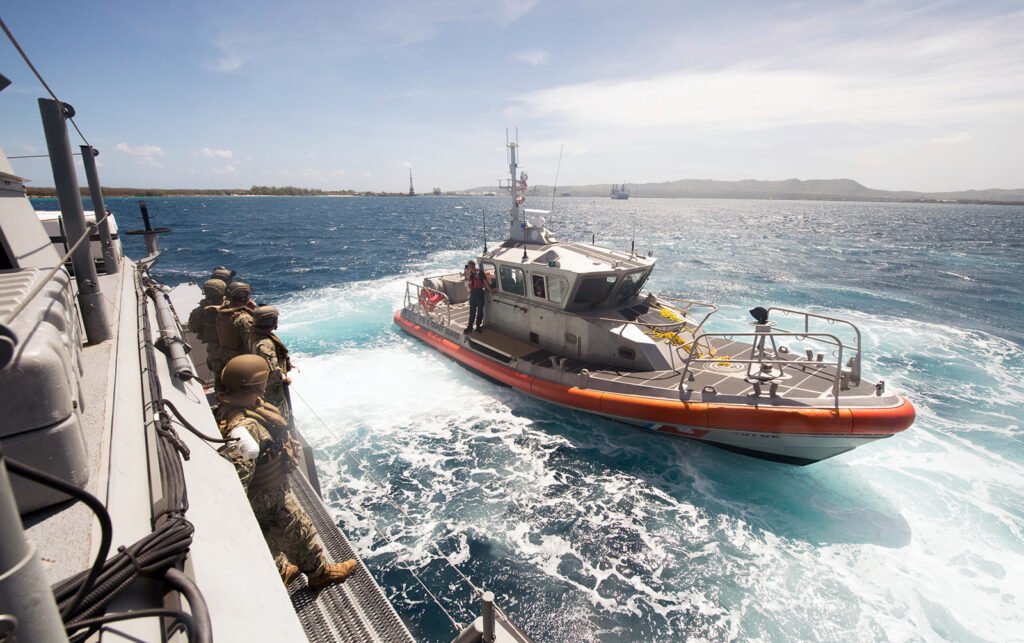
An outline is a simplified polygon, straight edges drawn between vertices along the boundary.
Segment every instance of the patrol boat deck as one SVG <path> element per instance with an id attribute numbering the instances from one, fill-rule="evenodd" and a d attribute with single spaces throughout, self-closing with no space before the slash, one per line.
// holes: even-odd
<path id="1" fill-rule="evenodd" d="M 64 103 L 40 99 L 69 252 L 61 257 L 26 197 L 25 185 L 0 149 L 0 391 L 0 604 L 0 640 L 248 641 L 412 641 L 411 635 L 363 564 L 347 582 L 311 592 L 300 578 L 285 589 L 232 464 L 216 451 L 223 442 L 178 320 L 202 295 L 195 286 L 177 288 L 173 294 L 149 274 L 160 253 L 155 230 L 143 230 L 150 255 L 136 263 L 119 255 L 105 227 L 110 214 L 87 226 L 68 142 Z M 355 556 L 308 480 L 293 473 L 291 481 L 297 496 L 317 527 L 328 557 L 338 561 Z M 460 634 L 458 641 L 477 641 L 493 627 L 500 641 L 529 641 L 496 610 L 493 619 L 475 621 Z M 91 161 L 91 147 L 83 152 L 96 211 L 106 213 Z M 106 274 L 99 274 L 87 241 L 99 228 Z M 68 258 L 75 268 L 75 283 L 63 266 Z"/>

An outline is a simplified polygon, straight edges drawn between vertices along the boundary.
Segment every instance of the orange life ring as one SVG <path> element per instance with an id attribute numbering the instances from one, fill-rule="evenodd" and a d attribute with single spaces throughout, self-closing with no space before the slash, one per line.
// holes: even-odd
<path id="1" fill-rule="evenodd" d="M 420 299 L 422 305 L 427 312 L 432 312 L 441 301 L 443 301 L 444 297 L 441 293 L 422 287 Z"/>

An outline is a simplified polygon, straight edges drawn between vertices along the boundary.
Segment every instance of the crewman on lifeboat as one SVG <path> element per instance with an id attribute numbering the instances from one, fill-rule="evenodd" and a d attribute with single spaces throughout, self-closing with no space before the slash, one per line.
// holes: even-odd
<path id="1" fill-rule="evenodd" d="M 471 333 L 475 327 L 476 332 L 481 332 L 484 319 L 485 293 L 491 290 L 489 282 L 482 268 L 477 268 L 474 260 L 469 260 L 465 269 L 465 275 L 467 286 L 469 290 L 469 321 L 464 333 Z"/>
<path id="2" fill-rule="evenodd" d="M 217 395 L 219 403 L 216 416 L 222 437 L 237 439 L 222 449 L 222 454 L 234 464 L 283 581 L 287 585 L 301 572 L 306 575 L 308 587 L 314 590 L 346 579 L 357 571 L 358 563 L 354 558 L 338 563 L 329 562 L 325 557 L 315 527 L 290 488 L 288 474 L 294 470 L 298 462 L 299 445 L 289 432 L 288 424 L 276 407 L 265 402 L 262 397 L 266 388 L 269 370 L 266 360 L 256 355 L 241 355 L 229 360 L 219 377 L 225 390 Z"/>

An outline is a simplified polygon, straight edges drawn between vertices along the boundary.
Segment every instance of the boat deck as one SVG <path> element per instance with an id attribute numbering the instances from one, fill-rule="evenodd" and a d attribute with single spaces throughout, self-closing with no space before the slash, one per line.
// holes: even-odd
<path id="1" fill-rule="evenodd" d="M 690 369 L 693 379 L 687 384 L 696 396 L 713 396 L 717 399 L 759 398 L 759 403 L 782 404 L 794 400 L 818 406 L 831 406 L 835 403 L 834 390 L 837 377 L 837 365 L 817 361 L 817 357 L 769 350 L 765 357 L 787 362 L 770 378 L 759 379 L 748 375 L 747 365 L 730 359 L 750 359 L 752 346 L 750 341 L 710 338 L 715 360 L 691 365 Z M 680 386 L 683 375 L 683 362 L 679 361 L 675 370 L 637 371 L 610 368 L 592 361 L 560 357 L 555 353 L 508 336 L 492 328 L 488 328 L 485 320 L 483 331 L 468 334 L 467 342 L 470 347 L 493 358 L 532 364 L 534 374 L 542 374 L 536 369 L 547 368 L 578 376 L 585 371 L 589 374 L 589 387 L 619 393 L 670 399 L 680 399 Z M 861 398 L 875 394 L 875 385 L 863 380 L 839 392 L 840 398 Z M 462 330 L 468 322 L 468 302 L 450 306 L 450 326 Z M 770 391 L 772 384 L 777 385 L 774 397 Z M 754 395 L 759 387 L 761 395 Z"/>

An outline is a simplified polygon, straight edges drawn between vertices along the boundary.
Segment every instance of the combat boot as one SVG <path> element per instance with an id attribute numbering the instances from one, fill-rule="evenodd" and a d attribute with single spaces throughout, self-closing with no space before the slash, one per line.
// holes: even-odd
<path id="1" fill-rule="evenodd" d="M 358 562 L 354 559 L 350 559 L 340 563 L 327 563 L 325 569 L 324 573 L 314 576 L 308 577 L 308 587 L 313 590 L 319 589 L 333 583 L 342 582 L 355 573 L 358 568 Z"/>
<path id="2" fill-rule="evenodd" d="M 299 568 L 295 565 L 291 563 L 288 563 L 280 572 L 284 584 L 286 588 L 299 572 Z"/>

